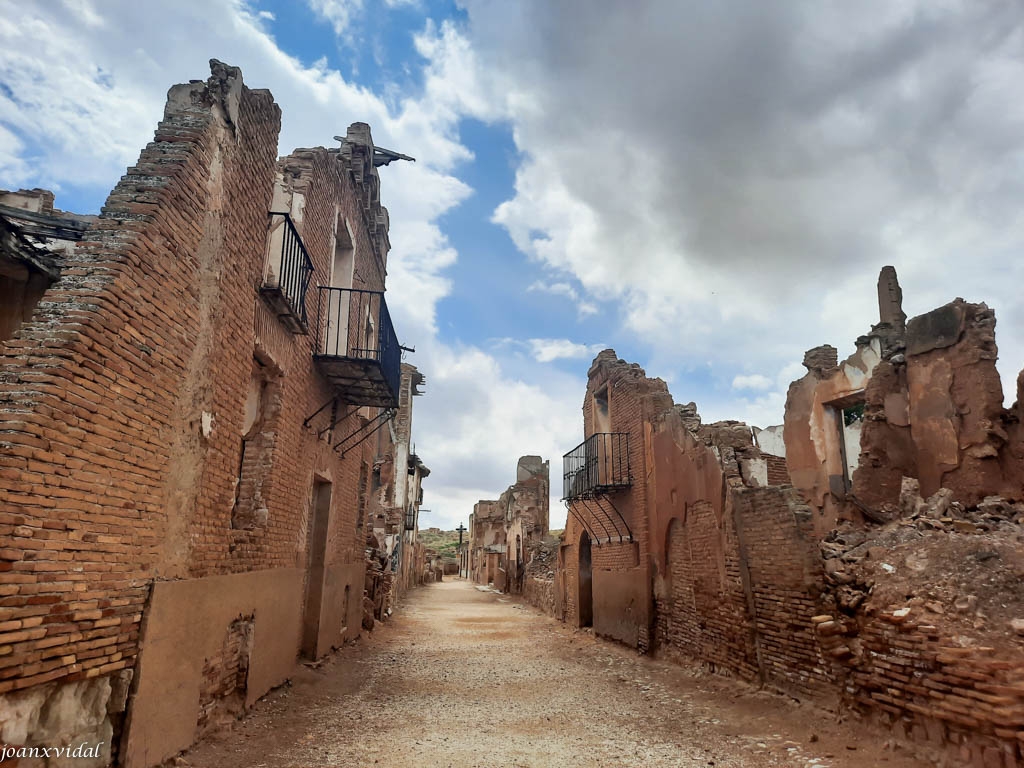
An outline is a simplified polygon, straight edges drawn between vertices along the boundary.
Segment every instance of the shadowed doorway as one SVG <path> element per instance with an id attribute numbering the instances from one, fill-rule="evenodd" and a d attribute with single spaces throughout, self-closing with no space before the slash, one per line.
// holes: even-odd
<path id="1" fill-rule="evenodd" d="M 581 534 L 579 549 L 579 567 L 578 571 L 579 585 L 579 623 L 581 627 L 593 625 L 592 573 L 591 550 L 591 540 L 588 534 L 585 532 Z"/>

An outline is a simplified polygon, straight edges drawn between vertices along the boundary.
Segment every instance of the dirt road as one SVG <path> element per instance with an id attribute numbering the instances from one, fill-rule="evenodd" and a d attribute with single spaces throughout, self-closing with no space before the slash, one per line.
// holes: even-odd
<path id="1" fill-rule="evenodd" d="M 565 626 L 508 597 L 481 590 L 461 580 L 415 589 L 389 623 L 379 626 L 368 639 L 343 649 L 317 669 L 305 669 L 288 685 L 266 697 L 246 719 L 177 760 L 177 764 L 205 768 L 304 766 L 604 766 L 784 766 L 848 768 L 880 765 L 907 768 L 923 764 L 883 748 L 882 737 L 835 724 L 834 718 L 773 695 L 756 692 L 740 683 L 647 657 Z"/>

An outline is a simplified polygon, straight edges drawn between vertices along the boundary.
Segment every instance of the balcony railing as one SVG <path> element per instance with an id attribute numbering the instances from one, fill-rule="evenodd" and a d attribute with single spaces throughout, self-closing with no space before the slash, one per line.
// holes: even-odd
<path id="1" fill-rule="evenodd" d="M 593 497 L 614 489 L 630 487 L 632 481 L 629 454 L 629 433 L 597 433 L 563 456 L 563 500 Z"/>
<path id="2" fill-rule="evenodd" d="M 312 262 L 290 216 L 286 213 L 272 212 L 268 241 L 268 249 L 263 284 L 260 291 L 277 313 L 282 322 L 294 333 L 308 333 L 308 328 L 305 301 L 313 266 Z"/>
<path id="3" fill-rule="evenodd" d="M 324 374 L 348 402 L 357 405 L 397 408 L 401 374 L 401 351 L 387 307 L 383 292 L 321 286 L 318 290 L 315 360 Z"/>

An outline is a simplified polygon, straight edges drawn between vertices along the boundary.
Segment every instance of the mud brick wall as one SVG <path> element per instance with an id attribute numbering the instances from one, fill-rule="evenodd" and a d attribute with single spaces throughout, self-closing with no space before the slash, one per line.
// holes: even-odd
<path id="1" fill-rule="evenodd" d="M 894 730 L 897 737 L 941 748 L 956 765 L 1017 767 L 1024 764 L 1024 660 L 1019 650 L 957 646 L 944 632 L 915 613 L 884 611 L 859 623 L 843 617 L 821 616 L 816 618 L 821 647 L 834 659 L 833 668 L 844 689 L 845 703 L 858 712 L 877 719 Z"/>
<path id="2" fill-rule="evenodd" d="M 555 580 L 538 577 L 528 573 L 524 579 L 523 596 L 527 602 L 550 616 L 556 616 Z"/>
<path id="3" fill-rule="evenodd" d="M 783 485 L 789 485 L 791 482 L 785 458 L 767 454 L 761 454 L 767 464 L 767 479 L 768 485 L 774 486 Z"/>
<path id="4" fill-rule="evenodd" d="M 669 410 L 651 421 L 652 528 L 659 532 L 653 547 L 654 645 L 667 652 L 701 660 L 713 668 L 727 670 L 748 679 L 762 681 L 802 697 L 834 702 L 836 694 L 829 668 L 818 647 L 812 622 L 821 585 L 821 560 L 810 511 L 792 486 L 757 487 L 745 485 L 740 470 L 744 456 L 756 456 L 756 449 L 746 445 L 743 426 L 727 423 L 692 429 L 677 410 Z"/>
<path id="5" fill-rule="evenodd" d="M 334 392 L 311 364 L 320 305 L 316 286 L 329 284 L 334 253 L 336 227 L 348 224 L 356 235 L 354 246 L 355 276 L 352 287 L 373 290 L 384 290 L 383 267 L 362 230 L 363 216 L 350 176 L 336 151 L 318 148 L 297 150 L 277 163 L 278 181 L 303 198 L 301 216 L 295 224 L 315 268 L 305 299 L 310 335 L 261 339 L 257 350 L 282 368 L 282 415 L 274 435 L 272 469 L 263 483 L 263 495 L 268 508 L 274 511 L 267 530 L 234 531 L 232 545 L 239 568 L 268 567 L 267 558 L 279 553 L 282 568 L 304 563 L 308 541 L 295 542 L 308 532 L 310 496 L 314 471 L 332 481 L 331 524 L 328 535 L 326 564 L 362 562 L 363 540 L 358 531 L 360 520 L 360 472 L 364 462 L 372 465 L 377 441 L 371 438 L 341 458 L 330 446 L 361 428 L 373 416 L 343 403 L 325 409 L 306 429 L 301 422 L 329 402 Z M 317 440 L 316 431 L 324 429 L 338 416 L 341 421 Z M 250 285 L 245 295 L 252 297 L 258 277 Z M 259 301 L 257 313 L 269 312 Z M 215 561 L 214 551 L 206 556 Z"/>
<path id="6" fill-rule="evenodd" d="M 638 544 L 613 542 L 599 545 L 592 545 L 592 565 L 594 569 L 621 570 L 633 568 L 638 565 Z"/>
<path id="7" fill-rule="evenodd" d="M 336 222 L 349 219 L 355 236 L 354 266 L 366 288 L 383 289 L 384 232 L 370 237 L 352 169 L 333 150 L 304 150 L 278 164 L 276 157 L 280 113 L 269 92 L 246 89 L 237 70 L 214 61 L 211 80 L 173 87 L 155 138 L 112 192 L 99 219 L 67 260 L 67 268 L 17 334 L 0 349 L 0 696 L 55 680 L 60 684 L 134 669 L 143 612 L 153 580 L 202 580 L 274 569 L 289 575 L 308 561 L 313 477 L 331 480 L 333 488 L 326 560 L 332 592 L 362 581 L 363 543 L 357 529 L 359 468 L 374 454 L 374 440 L 341 458 L 330 446 L 366 422 L 357 408 L 328 408 L 310 428 L 302 422 L 335 394 L 312 365 L 313 336 L 289 334 L 260 296 L 274 179 L 300 187 L 305 199 L 299 230 L 314 266 L 311 286 L 328 282 Z M 255 366 L 263 371 L 275 392 L 261 427 L 258 466 L 241 462 L 247 392 Z M 236 515 L 233 507 L 241 468 L 243 497 L 260 498 L 266 514 Z M 316 318 L 316 290 L 306 293 L 307 315 Z M 232 596 L 243 603 L 255 598 L 241 586 Z M 197 633 L 222 633 L 219 626 L 195 626 Z M 346 418 L 318 438 L 336 414 Z M 354 624 L 339 616 L 330 632 Z M 160 635 L 167 628 L 149 623 L 147 631 Z M 291 636 L 298 627 L 283 627 L 281 636 Z M 261 670 L 261 681 L 279 673 Z"/>
<path id="8" fill-rule="evenodd" d="M 798 695 L 824 701 L 835 701 L 835 683 L 814 632 L 812 619 L 817 612 L 816 588 L 821 578 L 821 564 L 813 529 L 810 509 L 801 506 L 802 500 L 792 487 L 773 487 L 764 489 L 746 488 L 734 490 L 733 509 L 752 599 L 755 637 L 760 671 L 766 681 Z"/>
<path id="9" fill-rule="evenodd" d="M 671 405 L 671 397 L 664 382 L 658 379 L 648 379 L 640 366 L 620 360 L 613 350 L 603 350 L 595 359 L 588 374 L 588 384 L 583 406 L 584 437 L 589 437 L 601 429 L 595 414 L 594 394 L 607 392 L 609 419 L 607 431 L 629 434 L 628 456 L 631 479 L 630 487 L 606 497 L 571 503 L 574 514 L 568 514 L 564 540 L 574 546 L 564 549 L 565 563 L 566 614 L 569 621 L 578 622 L 575 600 L 578 587 L 578 545 L 582 532 L 588 531 L 592 539 L 592 565 L 595 570 L 627 570 L 646 563 L 649 551 L 648 482 L 645 447 L 645 419 Z M 595 627 L 602 623 L 601 612 L 619 610 L 614 604 L 604 605 L 596 588 L 594 594 Z M 647 642 L 648 626 L 639 627 L 639 635 Z M 632 543 L 619 543 L 619 537 L 632 534 Z"/>
<path id="10" fill-rule="evenodd" d="M 757 678 L 758 671 L 747 603 L 740 571 L 739 548 L 734 531 L 727 518 L 720 524 L 710 503 L 698 502 L 691 507 L 685 520 L 673 519 L 669 526 L 663 586 L 655 595 L 655 646 L 699 659 L 716 668 L 733 671 L 748 679 Z"/>
<path id="11" fill-rule="evenodd" d="M 599 431 L 594 400 L 594 395 L 606 391 L 611 433 L 628 433 L 630 488 L 604 499 L 589 500 L 586 505 L 574 504 L 574 509 L 585 520 L 596 538 L 617 538 L 626 530 L 620 514 L 631 531 L 633 540 L 638 544 L 638 554 L 641 561 L 646 559 L 648 551 L 647 481 L 644 426 L 646 417 L 671 405 L 671 397 L 664 382 L 659 379 L 648 379 L 640 366 L 618 359 L 614 351 L 609 349 L 598 354 L 588 374 L 588 384 L 583 405 L 584 436 L 589 437 Z"/>
<path id="12" fill-rule="evenodd" d="M 266 216 L 280 114 L 268 93 L 242 91 L 238 110 L 247 117 L 236 125 L 247 147 L 245 175 L 263 182 L 247 205 L 239 174 L 221 179 L 223 199 L 236 203 L 229 217 L 211 209 L 209 167 L 225 164 L 218 127 L 205 104 L 191 105 L 166 118 L 138 161 L 109 196 L 101 217 L 69 258 L 65 272 L 40 303 L 31 321 L 0 349 L 0 533 L 3 574 L 0 643 L 9 650 L 0 663 L 0 692 L 32 686 L 49 680 L 105 674 L 133 664 L 147 583 L 159 558 L 171 515 L 184 503 L 191 489 L 167 476 L 174 454 L 201 440 L 193 408 L 181 408 L 192 397 L 183 387 L 184 371 L 211 338 L 200 336 L 202 307 L 215 271 L 206 219 L 216 219 L 217 239 L 244 245 L 244 224 Z"/>

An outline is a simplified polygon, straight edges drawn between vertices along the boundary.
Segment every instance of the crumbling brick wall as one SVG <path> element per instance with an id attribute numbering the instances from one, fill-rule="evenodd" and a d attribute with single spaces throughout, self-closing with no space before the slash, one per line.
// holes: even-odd
<path id="1" fill-rule="evenodd" d="M 588 383 L 583 405 L 584 438 L 600 433 L 620 433 L 628 435 L 628 450 L 625 457 L 615 457 L 619 467 L 629 465 L 630 487 L 571 502 L 564 539 L 574 546 L 564 550 L 566 569 L 566 621 L 579 623 L 579 542 L 581 534 L 586 533 L 591 537 L 592 570 L 607 586 L 606 590 L 593 590 L 593 619 L 596 632 L 645 646 L 649 643 L 650 617 L 649 598 L 637 604 L 636 595 L 644 592 L 642 585 L 648 581 L 647 563 L 649 548 L 648 532 L 647 459 L 645 452 L 645 423 L 647 418 L 671 405 L 671 397 L 664 382 L 659 379 L 648 379 L 640 366 L 620 360 L 611 349 L 598 353 L 588 373 Z"/>
<path id="2" fill-rule="evenodd" d="M 816 669 L 823 667 L 810 621 L 816 610 L 815 589 L 820 577 L 810 513 L 790 486 L 763 486 L 764 475 L 758 470 L 763 460 L 743 425 L 731 422 L 701 426 L 695 411 L 685 415 L 671 408 L 653 422 L 650 450 L 654 459 L 652 529 L 659 533 L 652 548 L 655 610 L 655 648 L 700 660 L 715 669 L 721 669 L 801 695 L 835 698 Z"/>
<path id="3" fill-rule="evenodd" d="M 1013 450 L 1006 428 L 1015 421 L 1011 412 L 1004 411 L 1002 387 L 996 367 L 995 316 L 985 304 L 973 304 L 960 299 L 907 322 L 904 353 L 882 361 L 866 388 L 867 408 L 862 445 L 863 457 L 854 479 L 853 494 L 875 509 L 897 503 L 902 476 L 917 478 L 926 497 L 943 487 L 952 490 L 957 500 L 972 505 L 995 493 L 1011 498 L 1024 498 L 1024 472 L 1002 457 Z"/>
<path id="4" fill-rule="evenodd" d="M 298 649 L 308 569 L 314 479 L 333 485 L 324 553 L 325 571 L 318 652 L 357 632 L 357 600 L 343 601 L 344 588 L 363 585 L 363 548 L 357 522 L 359 468 L 373 458 L 371 441 L 342 458 L 331 445 L 366 421 L 363 414 L 329 408 L 307 425 L 303 422 L 336 393 L 312 366 L 312 337 L 289 332 L 260 296 L 275 178 L 304 201 L 297 227 L 314 266 L 312 286 L 329 273 L 338 213 L 369 233 L 353 257 L 367 287 L 382 290 L 387 214 L 368 224 L 361 185 L 367 175 L 334 150 L 304 150 L 276 163 L 280 113 L 268 92 L 245 88 L 238 70 L 214 61 L 210 80 L 173 87 L 156 136 L 108 198 L 101 217 L 67 259 L 66 267 L 28 322 L 0 350 L 0 569 L 5 572 L 0 614 L 10 652 L 0 662 L 0 696 L 58 681 L 62 686 L 135 668 L 143 607 L 154 618 L 147 622 L 147 661 L 132 704 L 126 764 L 146 766 L 188 746 L 195 733 L 201 676 L 181 678 L 173 689 L 161 684 L 161 674 L 182 674 L 175 654 L 198 652 L 225 632 L 221 609 L 256 617 L 252 642 L 267 649 L 247 677 L 246 705 L 289 673 Z M 257 432 L 259 462 L 249 468 L 242 459 L 247 395 L 255 366 L 266 370 L 278 389 Z M 176 640 L 175 613 L 179 601 L 192 612 L 191 633 Z M 316 318 L 315 289 L 306 294 L 307 316 Z M 246 513 L 239 516 L 235 496 L 239 493 Z M 325 427 L 338 415 L 346 416 L 332 430 Z"/>
<path id="5" fill-rule="evenodd" d="M 18 630 L 2 639 L 11 647 L 0 692 L 115 671 L 133 664 L 148 580 L 158 563 L 184 559 L 166 551 L 181 543 L 173 528 L 193 518 L 183 508 L 197 503 L 199 470 L 188 458 L 202 450 L 201 410 L 213 384 L 196 380 L 215 342 L 210 323 L 215 295 L 221 264 L 254 248 L 261 253 L 280 113 L 267 92 L 240 91 L 234 128 L 249 148 L 239 168 L 211 110 L 228 81 L 215 75 L 207 92 L 199 88 L 181 96 L 189 102 L 169 107 L 153 141 L 107 199 L 102 216 L 68 260 L 66 269 L 38 306 L 33 318 L 0 351 L 0 467 L 5 580 L 4 622 Z M 252 204 L 227 207 L 230 198 L 245 199 L 245 185 L 256 181 Z M 226 456 L 211 458 L 211 466 L 231 464 Z M 241 280 L 236 270 L 226 270 L 225 280 Z"/>
<path id="6" fill-rule="evenodd" d="M 820 645 L 843 692 L 843 704 L 855 713 L 890 725 L 898 737 L 929 744 L 955 765 L 1024 765 L 1020 735 L 1024 728 L 1024 655 L 1019 618 L 1024 601 L 1019 577 L 1024 571 L 1024 506 L 990 498 L 974 509 L 923 502 L 912 489 L 904 500 L 905 518 L 880 526 L 840 528 L 819 545 L 825 565 L 824 590 L 819 602 L 821 614 L 813 618 Z"/>
<path id="7" fill-rule="evenodd" d="M 250 615 L 237 618 L 228 626 L 223 645 L 217 654 L 204 660 L 199 700 L 200 713 L 197 725 L 200 733 L 204 733 L 237 716 L 244 710 L 245 696 L 248 684 L 248 674 L 253 636 L 254 617 Z"/>
<path id="8" fill-rule="evenodd" d="M 1024 474 L 1018 411 L 1004 409 L 1002 387 L 996 367 L 995 318 L 990 307 L 958 300 L 907 321 L 900 305 L 902 294 L 893 268 L 885 267 L 879 278 L 879 323 L 857 341 L 857 352 L 839 364 L 833 347 L 825 346 L 806 353 L 807 375 L 791 384 L 787 398 L 785 422 L 786 459 L 792 480 L 816 511 L 816 530 L 822 536 L 841 519 L 879 521 L 894 516 L 904 475 L 918 480 L 926 496 L 947 487 L 960 503 L 975 504 L 991 493 L 1014 499 L 1024 498 Z M 842 445 L 839 413 L 858 402 L 863 404 L 863 424 L 856 445 Z"/>
<path id="9" fill-rule="evenodd" d="M 522 456 L 517 463 L 517 481 L 502 493 L 497 502 L 496 509 L 503 513 L 504 520 L 501 538 L 506 548 L 505 566 L 507 591 L 519 594 L 522 590 L 531 546 L 543 539 L 548 530 L 550 494 L 549 463 L 538 456 Z"/>

